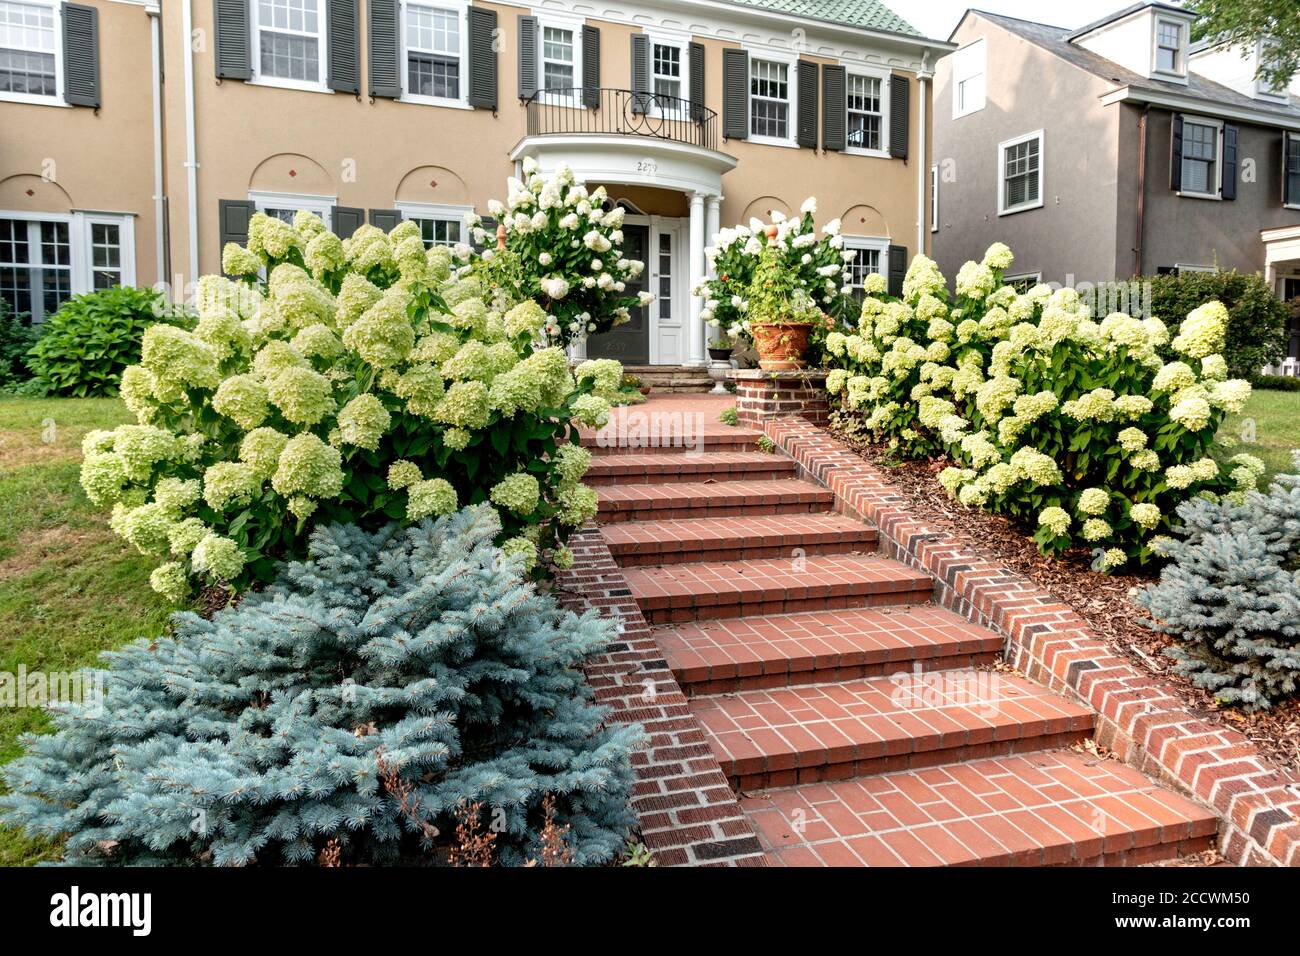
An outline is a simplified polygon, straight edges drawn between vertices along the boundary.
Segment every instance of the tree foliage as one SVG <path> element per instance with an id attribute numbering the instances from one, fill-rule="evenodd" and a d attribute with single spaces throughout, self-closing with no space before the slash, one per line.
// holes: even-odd
<path id="1" fill-rule="evenodd" d="M 1254 48 L 1256 41 L 1267 38 L 1276 44 L 1273 60 L 1262 62 L 1258 76 L 1274 87 L 1285 89 L 1300 66 L 1300 6 L 1293 0 L 1190 0 L 1184 5 L 1200 15 L 1193 28 L 1193 39 L 1221 40 Z"/>

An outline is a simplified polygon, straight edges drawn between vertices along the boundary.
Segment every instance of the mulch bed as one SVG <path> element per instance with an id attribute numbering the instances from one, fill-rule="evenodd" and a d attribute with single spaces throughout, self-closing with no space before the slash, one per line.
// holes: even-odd
<path id="1" fill-rule="evenodd" d="M 1132 593 L 1151 584 L 1154 578 L 1122 575 L 1106 576 L 1091 570 L 1092 554 L 1083 548 L 1055 560 L 1042 556 L 1029 536 L 1002 517 L 967 508 L 950 499 L 936 480 L 939 472 L 952 463 L 946 460 L 898 462 L 887 448 L 864 443 L 861 439 L 838 431 L 834 435 L 873 465 L 908 500 L 911 511 L 937 529 L 957 535 L 971 549 L 1030 579 L 1074 609 L 1102 639 L 1141 670 L 1160 677 L 1183 702 L 1189 712 L 1209 724 L 1229 726 L 1249 738 L 1262 754 L 1283 769 L 1300 770 L 1300 699 L 1253 715 L 1217 705 L 1211 695 L 1170 671 L 1171 662 L 1161 652 L 1174 640 L 1147 627 L 1150 616 L 1132 600 Z"/>

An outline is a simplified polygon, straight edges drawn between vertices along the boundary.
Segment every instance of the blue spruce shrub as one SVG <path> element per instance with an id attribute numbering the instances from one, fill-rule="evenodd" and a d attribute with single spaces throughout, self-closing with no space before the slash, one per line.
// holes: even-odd
<path id="1" fill-rule="evenodd" d="M 581 671 L 582 661 L 609 641 L 612 626 L 592 613 L 576 617 L 524 580 L 523 563 L 492 546 L 501 524 L 492 508 L 479 505 L 439 520 L 371 533 L 346 525 L 316 530 L 307 561 L 287 565 L 274 585 L 208 621 L 191 614 L 176 615 L 175 637 L 139 641 L 105 657 L 103 708 L 61 708 L 52 735 L 26 737 L 27 754 L 1 771 L 12 793 L 0 799 L 0 815 L 34 835 L 66 836 L 65 863 L 84 865 L 281 865 L 314 863 L 332 839 L 343 864 L 445 863 L 461 805 L 481 804 L 501 863 L 513 866 L 539 857 L 544 798 L 551 795 L 574 865 L 604 864 L 623 848 L 630 825 L 631 749 L 641 740 L 640 728 L 607 727 Z"/>
<path id="2" fill-rule="evenodd" d="M 1174 635 L 1179 642 L 1164 651 L 1176 662 L 1174 670 L 1214 694 L 1219 701 L 1253 711 L 1266 709 L 1300 690 L 1300 475 L 1279 476 L 1266 493 L 1254 492 L 1218 503 L 1196 498 L 1177 509 L 1184 526 L 1184 538 L 1166 543 L 1162 549 L 1172 561 L 1164 570 L 1159 584 L 1142 593 L 1138 599 L 1154 616 L 1157 629 Z M 1294 462 L 1300 472 L 1299 451 Z"/>

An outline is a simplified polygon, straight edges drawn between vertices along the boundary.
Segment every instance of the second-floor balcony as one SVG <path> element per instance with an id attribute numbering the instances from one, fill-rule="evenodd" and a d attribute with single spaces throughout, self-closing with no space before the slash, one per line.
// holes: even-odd
<path id="1" fill-rule="evenodd" d="M 641 137 L 676 143 L 711 150 L 718 149 L 718 118 L 716 112 L 690 100 L 653 93 L 609 88 L 566 88 L 540 90 L 526 101 L 528 137 L 580 135 Z"/>

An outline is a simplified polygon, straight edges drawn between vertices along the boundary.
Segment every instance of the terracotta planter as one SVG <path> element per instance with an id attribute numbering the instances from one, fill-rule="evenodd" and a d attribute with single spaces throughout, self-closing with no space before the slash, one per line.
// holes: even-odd
<path id="1" fill-rule="evenodd" d="M 809 346 L 810 334 L 813 327 L 810 323 L 781 323 L 773 324 L 755 325 L 751 327 L 751 334 L 758 352 L 760 369 L 771 371 L 791 371 L 805 368 L 804 356 Z"/>

